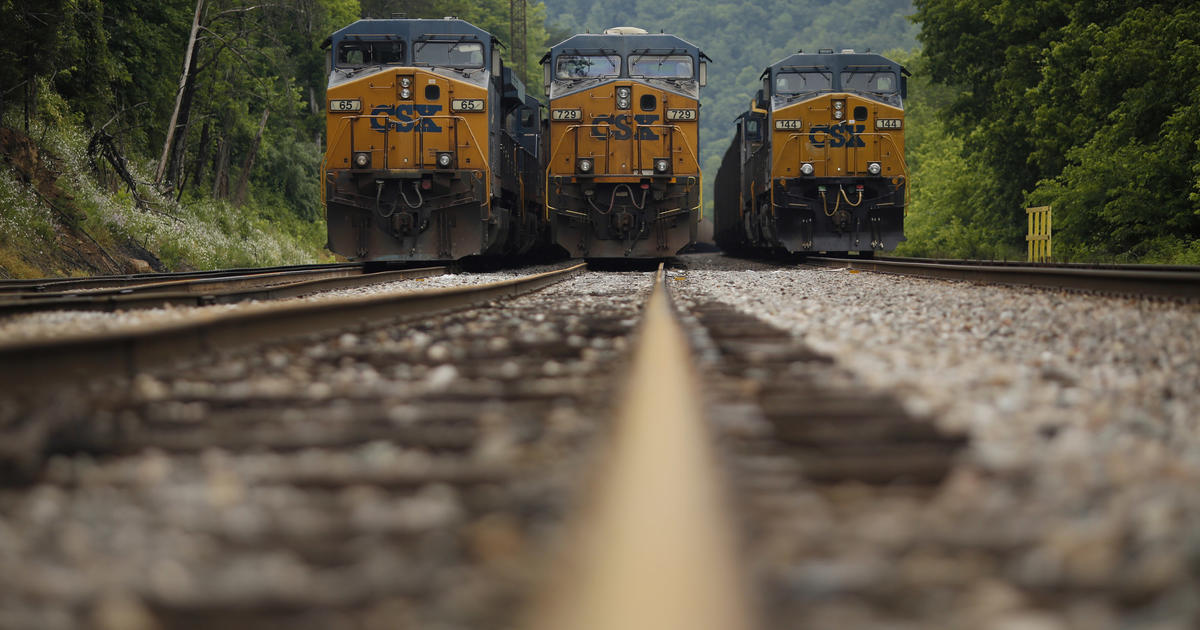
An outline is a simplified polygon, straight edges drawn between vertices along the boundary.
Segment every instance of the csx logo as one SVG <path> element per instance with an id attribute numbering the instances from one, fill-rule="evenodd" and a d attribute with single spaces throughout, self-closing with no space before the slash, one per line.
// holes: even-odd
<path id="1" fill-rule="evenodd" d="M 626 114 L 618 115 L 601 115 L 594 118 L 592 122 L 596 125 L 608 124 L 608 128 L 597 126 L 591 128 L 592 138 L 604 139 L 607 133 L 611 133 L 612 138 L 618 140 L 628 140 L 633 134 L 631 123 L 631 116 Z M 650 127 L 638 126 L 637 138 L 641 140 L 658 140 L 659 136 Z M 632 119 L 639 125 L 652 125 L 658 121 L 658 115 L 652 114 L 633 115 Z"/>
<path id="2" fill-rule="evenodd" d="M 418 126 L 417 117 L 433 116 L 442 109 L 442 105 L 433 104 L 427 105 L 415 104 L 379 105 L 373 108 L 371 114 L 377 116 L 385 114 L 390 118 L 385 120 L 381 118 L 370 118 L 371 129 L 383 133 L 389 126 L 392 131 L 401 132 L 409 132 Z M 439 132 L 443 129 L 437 125 L 433 119 L 425 118 L 420 118 L 418 131 L 427 132 Z"/>
<path id="3" fill-rule="evenodd" d="M 858 134 L 864 133 L 865 125 L 849 125 L 846 121 L 832 125 L 814 125 L 810 130 L 809 138 L 812 146 L 819 148 L 825 147 L 827 143 L 830 148 L 843 148 L 865 147 L 865 143 Z"/>

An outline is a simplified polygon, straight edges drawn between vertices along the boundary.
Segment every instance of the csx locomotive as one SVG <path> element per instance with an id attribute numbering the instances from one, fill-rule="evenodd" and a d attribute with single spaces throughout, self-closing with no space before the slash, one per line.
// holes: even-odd
<path id="1" fill-rule="evenodd" d="M 539 103 L 502 62 L 495 37 L 463 20 L 365 19 L 335 32 L 328 40 L 327 149 L 322 169 L 322 193 L 327 215 L 329 249 L 350 259 L 376 261 L 455 259 L 470 255 L 511 255 L 532 247 L 546 232 L 539 150 L 542 115 Z"/>
<path id="2" fill-rule="evenodd" d="M 671 256 L 695 240 L 701 209 L 701 177 L 698 158 L 699 90 L 706 82 L 707 58 L 697 47 L 673 35 L 651 34 L 633 27 L 617 27 L 600 34 L 577 34 L 552 47 L 542 60 L 550 113 L 545 167 L 546 193 L 552 240 L 575 256 L 594 258 L 658 258 Z"/>
<path id="3" fill-rule="evenodd" d="M 909 179 L 904 156 L 904 110 L 907 70 L 879 54 L 824 50 L 816 54 L 794 54 L 768 67 L 761 76 L 762 84 L 749 109 L 736 119 L 736 134 L 722 161 L 715 181 L 714 238 L 725 251 L 858 252 L 890 251 L 904 240 L 903 223 Z"/>

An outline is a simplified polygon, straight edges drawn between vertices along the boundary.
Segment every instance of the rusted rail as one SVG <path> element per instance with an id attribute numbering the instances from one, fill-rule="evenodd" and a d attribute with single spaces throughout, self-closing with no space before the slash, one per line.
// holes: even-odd
<path id="1" fill-rule="evenodd" d="M 138 371 L 191 356 L 330 330 L 360 330 L 377 325 L 463 308 L 536 290 L 568 278 L 585 268 L 580 264 L 558 270 L 488 284 L 385 295 L 358 296 L 302 303 L 266 304 L 256 308 L 215 314 L 207 312 L 185 322 L 140 328 L 136 330 L 38 341 L 26 341 L 0 345 L 0 389 L 14 392 L 50 389 L 65 381 L 79 381 L 116 373 L 131 375 Z"/>
<path id="2" fill-rule="evenodd" d="M 218 270 L 95 276 L 80 278 L 62 278 L 10 279 L 0 280 L 0 295 L 59 292 L 104 287 L 129 287 L 170 281 L 212 279 L 241 275 L 307 271 L 331 271 L 341 269 L 353 271 L 361 271 L 363 264 L 359 263 L 333 263 L 260 268 L 239 268 Z"/>
<path id="3" fill-rule="evenodd" d="M 270 300 L 301 296 L 320 291 L 348 289 L 397 280 L 428 277 L 445 273 L 448 267 L 428 267 L 376 273 L 363 273 L 361 267 L 351 266 L 328 270 L 321 269 L 241 275 L 217 279 L 193 279 L 154 283 L 82 293 L 66 293 L 48 296 L 38 294 L 14 300 L 0 299 L 0 316 L 59 310 L 111 311 L 172 306 L 198 306 L 233 303 L 250 300 Z"/>
<path id="4" fill-rule="evenodd" d="M 659 266 L 652 295 L 646 307 L 608 458 L 602 465 L 602 476 L 573 529 L 573 545 L 563 562 L 570 567 L 546 594 L 530 625 L 535 629 L 616 630 L 651 628 L 658 630 L 692 630 L 696 628 L 747 630 L 754 626 L 745 594 L 744 575 L 735 559 L 732 531 L 700 402 L 701 396 L 685 336 L 675 319 Z"/>
<path id="5" fill-rule="evenodd" d="M 1152 266 L 1098 267 L 1075 265 L 986 264 L 957 261 L 924 260 L 918 261 L 890 259 L 884 260 L 807 257 L 804 261 L 815 265 L 943 279 L 1040 287 L 1190 299 L 1200 298 L 1200 267 L 1176 267 L 1156 268 Z"/>

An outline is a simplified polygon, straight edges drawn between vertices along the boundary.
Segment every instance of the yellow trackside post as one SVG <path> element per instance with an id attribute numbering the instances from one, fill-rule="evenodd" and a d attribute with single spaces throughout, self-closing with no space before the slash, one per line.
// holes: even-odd
<path id="1" fill-rule="evenodd" d="M 1052 214 L 1050 206 L 1026 208 L 1028 223 L 1028 229 L 1026 238 L 1028 249 L 1028 262 L 1049 262 L 1052 257 Z"/>

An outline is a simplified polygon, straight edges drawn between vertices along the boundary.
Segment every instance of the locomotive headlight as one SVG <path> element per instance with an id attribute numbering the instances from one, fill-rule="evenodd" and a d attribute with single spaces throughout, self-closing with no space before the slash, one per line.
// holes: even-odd
<path id="1" fill-rule="evenodd" d="M 867 168 L 868 172 L 872 175 L 879 175 L 881 172 L 881 164 L 878 162 L 869 162 Z"/>
<path id="2" fill-rule="evenodd" d="M 411 89 L 407 88 L 402 88 L 400 91 L 400 97 L 403 99 L 410 99 L 412 95 Z"/>
<path id="3" fill-rule="evenodd" d="M 592 171 L 593 165 L 591 160 L 587 158 L 582 158 L 578 160 L 577 165 L 578 170 L 583 173 L 589 173 Z"/>
<path id="4" fill-rule="evenodd" d="M 412 79 L 406 76 L 400 79 L 400 86 L 403 88 L 407 88 L 411 87 L 412 83 Z"/>
<path id="5" fill-rule="evenodd" d="M 800 172 L 804 175 L 812 175 L 814 171 L 813 163 L 803 163 L 800 167 Z"/>
<path id="6" fill-rule="evenodd" d="M 453 154 L 450 152 L 442 152 L 437 154 L 437 163 L 439 167 L 445 168 L 449 168 L 453 161 Z"/>
<path id="7" fill-rule="evenodd" d="M 654 164 L 654 168 L 656 172 L 661 173 L 665 173 L 669 171 L 670 165 L 670 161 L 664 158 L 660 158 L 655 160 Z"/>
<path id="8" fill-rule="evenodd" d="M 616 102 L 618 109 L 629 109 L 631 105 L 631 89 L 628 87 L 618 87 L 616 90 L 616 95 L 617 97 Z"/>
<path id="9" fill-rule="evenodd" d="M 844 114 L 843 110 L 839 109 L 835 109 L 833 113 L 833 117 L 838 120 L 840 120 L 843 118 Z"/>
<path id="10" fill-rule="evenodd" d="M 356 166 L 360 168 L 365 168 L 369 166 L 371 161 L 369 152 L 356 152 L 353 156 L 353 161 Z"/>

